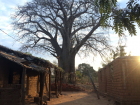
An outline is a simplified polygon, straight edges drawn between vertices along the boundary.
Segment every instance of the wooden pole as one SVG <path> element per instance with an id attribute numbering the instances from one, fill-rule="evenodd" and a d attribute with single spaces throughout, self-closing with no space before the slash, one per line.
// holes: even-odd
<path id="1" fill-rule="evenodd" d="M 62 71 L 60 71 L 60 95 L 62 95 Z"/>
<path id="2" fill-rule="evenodd" d="M 26 93 L 28 96 L 29 92 L 29 75 L 27 73 L 27 82 Z"/>
<path id="3" fill-rule="evenodd" d="M 25 105 L 25 78 L 26 72 L 26 68 L 24 66 L 22 73 L 22 82 L 21 86 L 22 92 L 22 105 Z"/>
<path id="4" fill-rule="evenodd" d="M 39 86 L 40 82 L 40 74 L 38 74 L 37 87 L 37 93 L 40 93 L 40 84 Z"/>
<path id="5" fill-rule="evenodd" d="M 51 70 L 49 66 L 49 100 L 50 102 L 51 94 Z"/>
<path id="6" fill-rule="evenodd" d="M 44 84 L 45 77 L 45 73 L 40 73 L 40 92 L 39 96 L 41 100 L 40 101 L 40 105 L 43 105 L 43 96 Z"/>
<path id="7" fill-rule="evenodd" d="M 100 99 L 99 95 L 94 83 L 89 71 L 90 70 L 87 70 L 92 83 L 94 88 L 97 95 L 98 99 Z"/>
<path id="8" fill-rule="evenodd" d="M 58 98 L 58 74 L 56 69 L 55 72 L 55 87 L 56 91 L 55 89 L 56 93 L 56 97 Z"/>

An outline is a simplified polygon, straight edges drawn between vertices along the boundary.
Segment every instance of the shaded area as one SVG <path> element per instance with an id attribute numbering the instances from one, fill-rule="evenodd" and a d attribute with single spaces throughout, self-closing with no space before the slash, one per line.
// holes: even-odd
<path id="1" fill-rule="evenodd" d="M 58 90 L 60 90 L 60 86 L 61 84 L 62 85 L 62 91 L 85 91 L 85 89 L 81 88 L 81 87 L 74 84 L 72 84 L 64 83 L 60 84 L 60 81 L 58 84 L 59 89 L 58 87 Z M 55 88 L 55 82 L 51 84 L 51 90 L 53 90 L 54 92 Z"/>
<path id="2" fill-rule="evenodd" d="M 101 99 L 99 100 L 94 92 L 88 93 L 90 92 L 62 92 L 63 95 L 58 98 L 60 99 L 54 98 L 53 97 L 49 103 L 48 101 L 48 105 L 114 105 L 114 101 L 110 100 L 109 100 L 106 98 L 100 97 Z"/>

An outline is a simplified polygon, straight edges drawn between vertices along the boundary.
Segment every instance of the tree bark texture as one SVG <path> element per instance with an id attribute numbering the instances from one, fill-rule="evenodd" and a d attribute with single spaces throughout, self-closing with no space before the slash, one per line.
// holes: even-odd
<path id="1" fill-rule="evenodd" d="M 67 73 L 74 72 L 75 74 L 75 55 L 70 56 L 70 55 L 63 56 L 62 54 L 62 58 L 61 56 L 58 60 L 59 65 L 58 66 L 62 68 L 64 71 L 65 69 L 65 73 Z"/>

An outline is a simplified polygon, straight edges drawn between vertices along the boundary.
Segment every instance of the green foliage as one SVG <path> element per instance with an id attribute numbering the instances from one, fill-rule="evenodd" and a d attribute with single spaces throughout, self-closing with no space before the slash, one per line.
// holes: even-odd
<path id="1" fill-rule="evenodd" d="M 80 80 L 82 77 L 82 73 L 81 72 L 76 70 L 76 78 L 77 76 Z"/>
<path id="2" fill-rule="evenodd" d="M 127 3 L 128 4 L 126 8 L 124 9 L 117 10 L 116 13 L 115 11 L 116 16 L 114 16 L 114 20 L 113 24 L 114 22 L 114 28 L 112 28 L 116 30 L 114 31 L 120 35 L 118 36 L 122 36 L 124 34 L 123 32 L 123 28 L 124 30 L 128 30 L 128 31 L 131 36 L 136 35 L 136 30 L 134 22 L 136 22 L 140 28 L 140 16 L 139 18 L 140 14 L 140 9 L 139 5 L 136 0 L 132 0 Z"/>
<path id="3" fill-rule="evenodd" d="M 87 71 L 88 69 L 91 74 L 96 72 L 93 68 L 93 67 L 88 64 L 84 63 L 80 64 L 79 63 L 77 71 L 80 71 L 81 72 L 83 76 L 88 76 L 88 71 Z"/>
<path id="4" fill-rule="evenodd" d="M 83 83 L 81 84 L 91 83 L 91 80 L 89 76 L 82 76 L 84 77 L 79 78 L 81 79 L 77 78 L 77 83 Z M 96 77 L 92 75 L 92 78 L 94 82 L 98 82 L 98 77 Z"/>
<path id="5" fill-rule="evenodd" d="M 117 0 L 95 0 L 96 9 L 97 7 L 99 10 L 100 15 L 101 13 L 101 24 L 103 28 L 107 28 L 108 24 L 109 24 L 108 20 L 110 19 L 110 15 L 112 12 L 112 8 L 115 8 L 117 3 Z"/>
<path id="6" fill-rule="evenodd" d="M 118 0 L 96 0 L 95 3 L 96 5 L 99 9 L 100 14 L 104 14 L 105 16 L 105 13 L 109 13 L 107 14 L 111 13 L 111 9 L 112 7 L 116 7 L 117 1 Z"/>
<path id="7" fill-rule="evenodd" d="M 64 71 L 61 67 L 57 67 L 61 70 L 60 71 L 64 72 Z"/>
<path id="8" fill-rule="evenodd" d="M 97 76 L 97 72 L 93 69 L 93 67 L 88 64 L 84 63 L 78 65 L 78 69 L 76 71 L 76 76 L 78 77 L 77 81 L 80 83 L 91 83 L 91 81 L 89 77 L 88 71 L 86 70 L 89 70 L 91 76 L 93 80 L 93 81 L 97 82 L 98 78 Z"/>
<path id="9" fill-rule="evenodd" d="M 62 56 L 67 54 L 67 61 L 71 61 L 70 57 L 75 57 L 75 56 L 79 50 L 83 52 L 81 49 L 82 45 L 85 52 L 91 51 L 93 53 L 97 51 L 102 55 L 102 51 L 106 51 L 105 49 L 109 48 L 108 40 L 106 35 L 100 35 L 100 32 L 98 30 L 101 26 L 104 28 L 112 27 L 119 36 L 124 36 L 124 30 L 128 30 L 131 36 L 136 35 L 136 31 L 134 22 L 136 22 L 140 28 L 140 18 L 139 20 L 140 12 L 140 8 L 138 3 L 133 0 L 130 0 L 125 10 L 117 8 L 117 0 L 70 0 L 72 1 L 66 0 L 34 0 L 31 2 L 26 3 L 26 5 L 18 7 L 17 12 L 14 16 L 14 20 L 13 24 L 18 34 L 20 40 L 26 40 L 26 44 L 22 46 L 23 49 L 32 48 L 38 48 L 48 52 L 55 57 L 60 57 L 60 61 L 65 61 L 65 57 Z M 82 74 L 87 76 L 87 69 L 92 73 L 96 72 L 87 64 L 85 68 L 80 68 Z M 73 68 L 63 68 L 67 71 Z M 67 65 L 67 62 L 62 62 L 62 64 Z M 99 33 L 99 37 L 96 33 L 96 29 Z M 89 31 L 82 34 L 81 33 L 85 31 Z M 43 37 L 39 34 L 43 33 Z M 128 8 L 131 11 L 127 11 Z M 113 20 L 113 25 L 111 24 Z M 59 41 L 59 39 L 62 40 L 63 41 Z M 73 65 L 74 67 L 74 62 Z"/>
<path id="10" fill-rule="evenodd" d="M 119 10 L 116 14 L 116 16 L 114 16 L 114 23 L 113 21 L 114 25 L 113 29 L 114 29 L 116 33 L 118 33 L 119 36 L 123 36 L 124 34 L 124 30 L 128 30 L 128 31 L 131 36 L 136 35 L 136 29 L 134 23 L 134 21 L 131 21 L 130 18 L 132 16 L 127 16 L 127 15 L 123 10 Z"/>
<path id="11" fill-rule="evenodd" d="M 79 83 L 85 84 L 91 82 L 89 77 L 87 76 L 83 76 L 79 81 Z"/>
<path id="12" fill-rule="evenodd" d="M 136 30 L 134 22 L 136 22 L 140 28 L 140 7 L 137 1 L 136 0 L 132 0 L 127 3 L 127 7 L 124 9 L 118 9 L 117 6 L 117 0 L 96 0 L 95 2 L 96 6 L 99 10 L 99 12 L 101 15 L 101 23 L 103 28 L 107 28 L 110 19 L 113 20 L 113 28 L 118 35 L 120 37 L 124 35 L 124 30 L 128 30 L 128 31 L 131 36 L 136 35 Z M 109 16 L 113 15 L 112 16 L 112 17 Z"/>
<path id="13" fill-rule="evenodd" d="M 51 61 L 47 60 L 45 60 L 49 62 Z M 42 58 L 41 57 L 41 59 L 42 59 Z"/>
<path id="14" fill-rule="evenodd" d="M 29 52 L 24 53 L 26 54 L 29 55 L 33 55 Z"/>

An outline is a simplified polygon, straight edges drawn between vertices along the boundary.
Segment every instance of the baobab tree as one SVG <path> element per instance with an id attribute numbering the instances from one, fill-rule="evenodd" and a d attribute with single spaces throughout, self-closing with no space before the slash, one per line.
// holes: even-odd
<path id="1" fill-rule="evenodd" d="M 135 27 L 129 18 L 125 18 L 127 16 L 122 16 L 125 12 L 121 10 L 118 10 L 116 6 L 117 2 L 116 0 L 34 0 L 30 2 L 23 6 L 19 6 L 13 18 L 14 20 L 13 24 L 15 29 L 18 33 L 19 39 L 26 41 L 26 45 L 22 45 L 21 49 L 26 50 L 29 48 L 33 48 L 48 52 L 52 55 L 58 59 L 59 66 L 65 70 L 65 72 L 75 72 L 75 57 L 77 53 L 81 51 L 94 53 L 97 52 L 102 56 L 106 50 L 110 48 L 109 41 L 109 37 L 101 32 L 102 27 L 105 29 L 109 27 L 114 29 L 121 37 L 123 34 L 123 27 L 128 30 L 131 35 L 135 34 Z"/>

